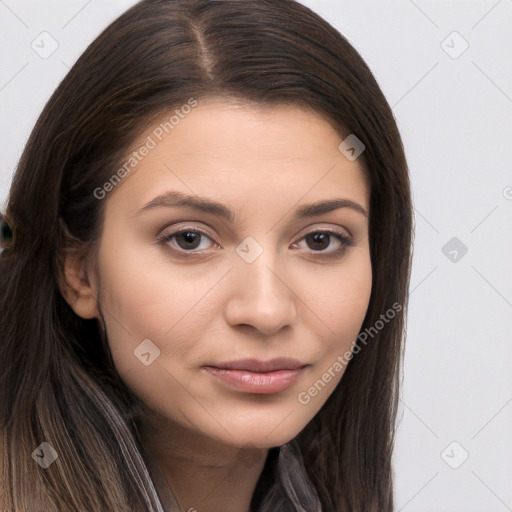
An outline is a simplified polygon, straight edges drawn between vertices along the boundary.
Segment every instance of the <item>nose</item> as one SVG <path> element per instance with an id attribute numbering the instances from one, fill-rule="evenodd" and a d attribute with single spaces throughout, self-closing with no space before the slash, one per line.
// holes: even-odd
<path id="1" fill-rule="evenodd" d="M 231 326 L 250 326 L 262 334 L 269 336 L 274 334 L 284 327 L 293 324 L 297 318 L 297 297 L 293 290 L 293 284 L 290 280 L 289 272 L 283 272 L 283 267 L 278 265 L 270 250 L 266 250 L 251 264 L 239 258 L 230 274 L 230 294 L 226 309 L 226 319 Z"/>

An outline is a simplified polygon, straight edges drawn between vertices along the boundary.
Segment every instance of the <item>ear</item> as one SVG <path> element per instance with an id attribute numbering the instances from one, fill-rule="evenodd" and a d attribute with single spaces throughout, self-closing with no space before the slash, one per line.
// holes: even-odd
<path id="1" fill-rule="evenodd" d="M 100 318 L 97 302 L 97 292 L 93 282 L 90 278 L 91 274 L 88 270 L 88 263 L 84 255 L 74 251 L 65 251 L 62 258 L 62 268 L 64 275 L 59 278 L 59 288 L 64 298 L 79 317 L 86 319 Z"/>

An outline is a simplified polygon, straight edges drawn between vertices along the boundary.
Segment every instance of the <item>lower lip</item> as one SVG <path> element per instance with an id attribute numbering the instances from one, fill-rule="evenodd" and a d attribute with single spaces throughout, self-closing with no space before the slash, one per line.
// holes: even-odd
<path id="1" fill-rule="evenodd" d="M 224 369 L 213 367 L 205 367 L 206 371 L 232 388 L 249 393 L 264 394 L 272 394 L 281 392 L 286 390 L 293 386 L 300 378 L 305 367 L 294 370 L 282 370 L 265 373 L 259 373 L 242 370 L 236 370 Z"/>

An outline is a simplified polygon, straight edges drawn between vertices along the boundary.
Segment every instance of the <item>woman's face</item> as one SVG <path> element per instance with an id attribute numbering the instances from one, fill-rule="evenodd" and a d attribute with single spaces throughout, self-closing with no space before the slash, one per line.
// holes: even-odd
<path id="1" fill-rule="evenodd" d="M 343 140 L 325 120 L 296 107 L 248 107 L 218 99 L 200 102 L 167 133 L 158 122 L 139 138 L 137 163 L 118 186 L 106 195 L 106 214 L 98 256 L 101 289 L 92 286 L 98 297 L 115 366 L 124 382 L 150 409 L 173 424 L 231 446 L 255 445 L 260 448 L 282 445 L 297 435 L 321 408 L 343 375 L 345 358 L 359 332 L 369 301 L 372 285 L 367 216 L 349 203 L 344 207 L 304 209 L 305 205 L 346 199 L 368 212 L 369 192 L 360 162 L 347 159 L 337 147 Z M 220 204 L 208 210 L 193 204 L 208 201 Z"/>

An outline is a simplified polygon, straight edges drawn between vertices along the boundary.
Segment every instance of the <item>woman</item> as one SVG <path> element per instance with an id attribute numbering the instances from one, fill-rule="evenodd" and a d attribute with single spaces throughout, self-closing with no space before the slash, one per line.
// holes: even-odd
<path id="1" fill-rule="evenodd" d="M 302 5 L 290 0 L 143 0 L 118 18 L 91 44 L 60 85 L 41 114 L 16 170 L 3 219 L 3 251 L 0 256 L 1 457 L 2 485 L 0 508 L 17 512 L 107 510 L 120 511 L 393 511 L 393 494 L 391 461 L 411 256 L 412 212 L 407 166 L 401 139 L 390 107 L 361 56 L 333 27 Z"/>

